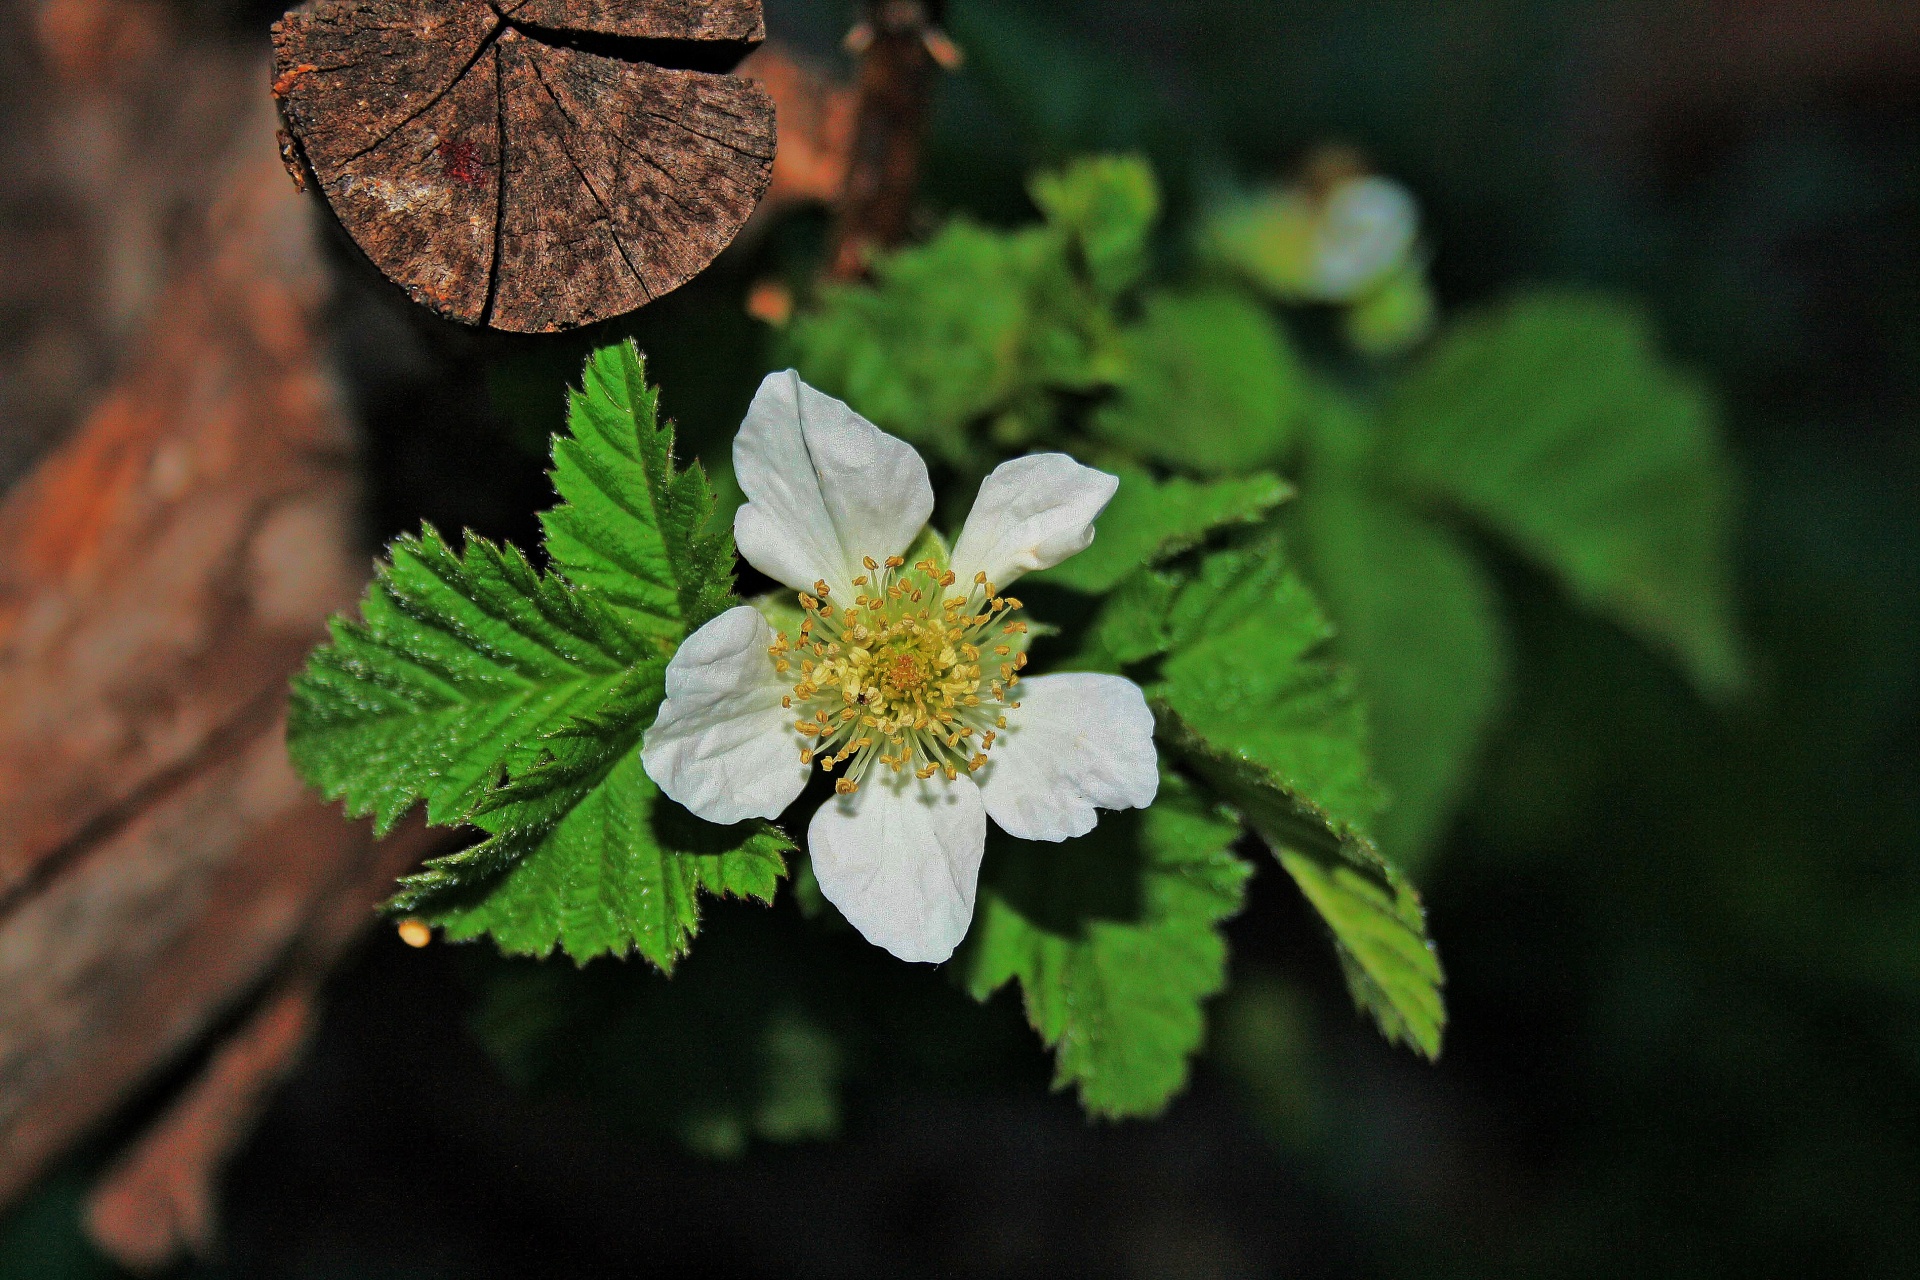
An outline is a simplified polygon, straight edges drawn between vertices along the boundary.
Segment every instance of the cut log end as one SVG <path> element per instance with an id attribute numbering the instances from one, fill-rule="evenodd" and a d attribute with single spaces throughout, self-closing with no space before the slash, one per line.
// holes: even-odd
<path id="1" fill-rule="evenodd" d="M 671 49 L 751 44 L 764 34 L 757 0 L 702 5 L 685 0 L 614 4 L 609 0 L 531 0 L 505 10 L 468 0 L 323 0 L 276 23 L 274 92 L 301 164 L 368 259 L 419 303 L 454 321 L 518 332 L 548 332 L 594 323 L 635 309 L 688 281 L 729 244 L 769 186 L 776 140 L 773 102 L 761 87 L 732 75 L 654 64 Z"/>

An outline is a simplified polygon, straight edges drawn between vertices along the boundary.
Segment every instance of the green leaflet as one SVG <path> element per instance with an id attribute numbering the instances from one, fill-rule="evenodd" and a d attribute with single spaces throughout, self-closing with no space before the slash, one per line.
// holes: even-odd
<path id="1" fill-rule="evenodd" d="M 991 845 L 971 942 L 963 960 L 969 992 L 982 1001 L 1011 979 L 1020 981 L 1029 1022 L 1056 1054 L 1056 1088 L 1074 1084 L 1087 1111 L 1111 1117 L 1156 1115 L 1186 1080 L 1189 1059 L 1205 1035 L 1202 1003 L 1225 983 L 1226 944 L 1217 927 L 1240 909 L 1250 867 L 1228 850 L 1239 827 L 1181 779 L 1168 775 L 1150 809 L 1104 815 L 1093 833 L 1055 846 L 997 839 Z"/>
<path id="2" fill-rule="evenodd" d="M 1159 217 L 1161 201 L 1157 180 L 1147 160 L 1137 155 L 1082 157 L 1058 172 L 1040 173 L 1029 183 L 1029 194 L 1050 225 L 1070 233 L 1078 246 L 1089 279 L 1103 296 L 1111 300 L 1140 281 L 1150 264 L 1150 236 Z"/>
<path id="3" fill-rule="evenodd" d="M 1149 295 L 1142 319 L 1119 335 L 1118 397 L 1093 415 L 1091 429 L 1099 437 L 1143 456 L 1202 473 L 1239 471 L 1278 463 L 1290 449 L 1307 396 L 1306 379 L 1284 336 L 1265 309 L 1242 294 L 1222 289 L 1187 295 L 1161 293 Z"/>
<path id="4" fill-rule="evenodd" d="M 1738 687 L 1746 674 L 1733 619 L 1731 588 L 1732 484 L 1710 403 L 1698 385 L 1661 360 L 1643 317 L 1623 304 L 1597 295 L 1541 291 L 1457 324 L 1398 388 L 1387 406 L 1383 461 L 1400 483 L 1424 498 L 1454 505 L 1556 573 L 1578 599 L 1679 656 L 1702 689 L 1722 694 Z"/>
<path id="5" fill-rule="evenodd" d="M 1410 863 L 1424 852 L 1452 812 L 1470 778 L 1507 679 L 1506 634 L 1491 581 L 1451 533 L 1407 509 L 1392 496 L 1334 461 L 1314 460 L 1293 515 L 1317 589 L 1337 624 L 1335 651 L 1351 664 L 1369 715 L 1371 758 L 1392 800 L 1374 824 L 1382 847 Z"/>
<path id="6" fill-rule="evenodd" d="M 676 472 L 672 459 L 673 432 L 657 419 L 658 392 L 646 385 L 643 360 L 631 340 L 599 349 L 586 362 L 581 390 L 569 390 L 569 436 L 554 439 L 552 479 L 563 504 L 541 515 L 547 553 L 555 568 L 574 584 L 590 588 L 612 603 L 634 630 L 672 645 L 732 604 L 733 548 L 729 531 L 707 531 L 716 499 L 698 462 Z"/>
<path id="7" fill-rule="evenodd" d="M 1299 577 L 1286 569 L 1276 542 L 1216 554 L 1204 561 L 1201 574 L 1176 598 L 1169 620 L 1175 647 L 1162 666 L 1163 681 L 1154 691 L 1194 733 L 1262 766 L 1287 791 L 1312 805 L 1329 829 L 1343 837 L 1368 830 L 1381 802 L 1368 765 L 1364 716 L 1347 671 L 1310 658 L 1333 633 Z"/>
<path id="8" fill-rule="evenodd" d="M 636 743 L 548 822 L 537 809 L 519 839 L 528 846 L 497 880 L 486 882 L 469 903 L 452 894 L 425 897 L 411 884 L 401 900 L 426 908 L 426 917 L 455 941 L 490 933 L 504 953 L 547 956 L 556 946 L 577 960 L 634 950 L 669 972 L 686 949 L 699 924 L 698 892 L 771 901 L 791 843 L 769 823 L 747 822 L 730 829 L 702 822 L 662 797 L 642 767 Z M 506 804 L 477 816 L 484 829 L 513 830 Z"/>
<path id="9" fill-rule="evenodd" d="M 964 450 L 964 428 L 974 419 L 1005 408 L 1030 378 L 1033 284 L 1053 249 L 1048 235 L 1037 229 L 1008 235 L 956 220 L 925 245 L 891 254 L 874 263 L 875 286 L 835 286 L 823 291 L 818 308 L 796 318 L 788 333 L 794 362 L 808 382 L 842 398 L 881 428 L 951 457 Z"/>
<path id="10" fill-rule="evenodd" d="M 377 833 L 384 834 L 415 802 L 426 801 L 428 821 L 442 826 L 460 821 L 509 767 L 531 764 L 540 737 L 601 700 L 652 647 L 621 624 L 606 604 L 532 568 L 518 551 L 472 536 L 458 554 L 429 526 L 418 536 L 397 538 L 363 599 L 360 622 L 334 618 L 331 643 L 316 650 L 293 683 L 288 732 L 290 754 L 300 773 L 329 799 L 344 799 L 349 816 L 373 815 Z"/>
<path id="11" fill-rule="evenodd" d="M 1254 523 L 1292 494 L 1292 488 L 1271 474 L 1261 472 L 1242 478 L 1199 483 L 1179 477 L 1161 481 L 1134 467 L 1115 466 L 1120 488 L 1097 522 L 1094 544 L 1053 568 L 1032 575 L 1033 580 L 1088 593 L 1108 592 L 1137 568 L 1158 563 L 1195 546 L 1212 531 L 1229 525 Z"/>
<path id="12" fill-rule="evenodd" d="M 681 637 L 731 601 L 731 536 L 705 530 L 714 502 L 698 467 L 674 471 L 671 429 L 659 425 L 638 352 L 626 344 L 600 349 L 589 359 L 583 389 L 571 393 L 570 436 L 556 440 L 554 478 L 566 502 L 543 516 L 554 572 L 538 573 L 519 552 L 472 536 L 458 555 L 432 530 L 396 541 L 363 602 L 361 623 L 335 619 L 332 643 L 317 650 L 293 684 L 289 750 L 303 777 L 384 832 L 414 803 L 425 800 L 429 823 L 477 825 L 487 838 L 406 878 L 388 909 L 422 914 L 459 939 L 492 932 L 504 950 L 547 954 L 557 945 L 577 960 L 635 949 L 662 968 L 672 967 L 698 923 L 697 890 L 770 899 L 789 843 L 763 822 L 723 830 L 698 821 L 659 796 L 639 765 L 638 746 L 664 695 L 664 666 Z"/>
<path id="13" fill-rule="evenodd" d="M 1035 179 L 1031 190 L 1049 219 L 1041 225 L 1003 233 L 956 219 L 926 244 L 876 259 L 873 285 L 831 287 L 787 330 L 791 357 L 807 381 L 845 400 L 874 423 L 958 464 L 986 462 L 966 433 L 975 426 L 988 427 L 1001 451 L 1044 438 L 1054 431 L 1053 390 L 1099 390 L 1118 375 L 1111 301 L 1143 272 L 1159 195 L 1150 169 L 1137 157 L 1092 159 Z"/>
<path id="14" fill-rule="evenodd" d="M 1299 578 L 1286 570 L 1276 542 L 1211 554 L 1172 602 L 1167 632 L 1172 647 L 1162 666 L 1163 680 L 1150 689 L 1159 738 L 1241 811 L 1249 826 L 1267 842 L 1331 929 L 1353 995 L 1392 1040 L 1406 1042 L 1431 1059 L 1439 1050 L 1445 1015 L 1440 990 L 1443 978 L 1415 891 L 1379 853 L 1368 834 L 1380 801 L 1368 768 L 1364 719 L 1349 675 L 1317 658 L 1332 631 Z"/>

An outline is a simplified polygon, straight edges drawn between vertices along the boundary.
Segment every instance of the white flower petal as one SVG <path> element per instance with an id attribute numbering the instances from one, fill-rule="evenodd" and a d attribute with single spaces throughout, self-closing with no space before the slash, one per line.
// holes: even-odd
<path id="1" fill-rule="evenodd" d="M 1022 706 L 1008 713 L 1008 724 L 990 750 L 988 765 L 975 774 L 988 815 L 1005 831 L 1018 838 L 1055 842 L 1086 834 L 1098 823 L 1096 809 L 1145 808 L 1155 799 L 1159 778 L 1151 715 L 1139 686 L 1121 677 L 1101 674 L 1065 673 L 1022 680 L 1013 693 Z"/>
<path id="2" fill-rule="evenodd" d="M 797 591 L 809 591 L 820 578 L 849 600 L 863 555 L 879 560 L 904 552 L 932 514 L 933 496 L 925 463 L 911 446 L 881 431 L 841 402 L 804 384 L 793 370 L 767 375 L 755 397 L 732 447 L 736 476 L 747 501 L 735 514 L 735 540 L 742 555 L 756 568 Z"/>
<path id="3" fill-rule="evenodd" d="M 1117 491 L 1118 479 L 1057 453 L 1025 456 L 1003 463 L 983 482 L 954 549 L 951 566 L 964 586 L 980 571 L 997 587 L 1004 587 L 1025 572 L 1051 567 L 1091 545 L 1095 520 Z"/>
<path id="4" fill-rule="evenodd" d="M 793 729 L 794 713 L 781 707 L 786 690 L 767 651 L 775 638 L 759 611 L 744 605 L 727 610 L 687 637 L 669 663 L 665 676 L 666 698 L 644 740 L 642 759 L 647 773 L 665 794 L 704 820 L 727 825 L 751 817 L 778 817 L 804 787 L 809 769 L 799 761 L 801 738 Z"/>
<path id="5" fill-rule="evenodd" d="M 970 927 L 986 832 L 986 816 L 978 790 L 969 778 L 918 780 L 910 770 L 899 774 L 876 768 L 852 796 L 837 795 L 818 809 L 809 828 L 809 853 L 822 892 L 866 938 L 902 960 L 935 963 L 947 960 Z"/>

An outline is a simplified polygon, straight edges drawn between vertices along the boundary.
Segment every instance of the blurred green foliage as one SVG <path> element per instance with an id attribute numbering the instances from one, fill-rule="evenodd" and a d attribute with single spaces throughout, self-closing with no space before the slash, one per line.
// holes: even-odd
<path id="1" fill-rule="evenodd" d="M 927 444 L 969 478 L 1005 450 L 1061 446 L 1095 464 L 1210 476 L 1272 468 L 1296 478 L 1302 499 L 1283 519 L 1335 619 L 1335 650 L 1352 664 L 1376 728 L 1378 772 L 1392 798 L 1377 826 L 1389 852 L 1417 862 L 1456 807 L 1507 687 L 1507 635 L 1473 532 L 1496 537 L 1564 582 L 1572 598 L 1678 656 L 1704 691 L 1723 696 L 1741 687 L 1745 670 L 1733 623 L 1730 548 L 1733 479 L 1710 404 L 1692 379 L 1662 359 L 1634 308 L 1607 295 L 1531 290 L 1496 309 L 1463 317 L 1402 365 L 1356 378 L 1332 364 L 1316 369 L 1264 293 L 1269 282 L 1196 284 L 1151 276 L 1143 248 L 1163 207 L 1144 159 L 1107 156 L 1035 176 L 1029 186 L 1043 223 L 1000 233 L 963 223 L 878 263 L 872 287 L 832 286 L 795 320 L 787 339 L 802 374 Z M 966 315 L 979 297 L 1023 300 L 978 329 L 924 324 L 924 316 Z"/>

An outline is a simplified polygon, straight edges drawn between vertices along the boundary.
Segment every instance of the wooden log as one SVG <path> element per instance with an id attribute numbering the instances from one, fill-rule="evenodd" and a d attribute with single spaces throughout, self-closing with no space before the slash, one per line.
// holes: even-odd
<path id="1" fill-rule="evenodd" d="M 428 844 L 418 826 L 380 846 L 303 788 L 287 762 L 282 734 L 286 683 L 332 611 L 352 605 L 371 558 L 356 545 L 354 439 L 324 357 L 318 318 L 328 290 L 313 244 L 310 207 L 289 189 L 275 158 L 273 110 L 256 90 L 256 111 L 229 124 L 232 143 L 199 172 L 212 211 L 188 225 L 110 392 L 0 503 L 0 856 L 0 1205 L 163 1071 L 202 1050 L 211 1068 L 109 1180 L 93 1219 L 103 1241 L 138 1265 L 205 1239 L 209 1181 L 300 1041 L 285 1021 L 388 887 Z M 266 81 L 264 61 L 237 67 L 253 85 Z"/>
<path id="2" fill-rule="evenodd" d="M 775 146 L 774 105 L 761 87 L 711 68 L 716 61 L 729 65 L 764 36 L 759 0 L 636 0 L 528 0 L 514 7 L 477 0 L 318 0 L 275 24 L 275 91 L 291 136 L 299 178 L 308 172 L 354 241 L 378 268 L 424 306 L 459 322 L 521 332 L 560 330 L 624 314 L 674 289 L 704 268 L 732 240 L 768 186 Z"/>

